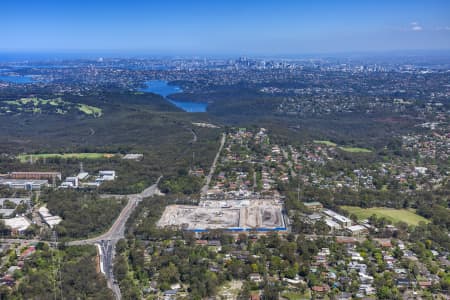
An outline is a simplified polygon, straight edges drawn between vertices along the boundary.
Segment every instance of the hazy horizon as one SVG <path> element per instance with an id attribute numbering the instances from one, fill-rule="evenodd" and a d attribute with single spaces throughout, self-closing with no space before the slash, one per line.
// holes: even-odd
<path id="1" fill-rule="evenodd" d="M 269 54 L 265 55 L 261 54 L 235 53 L 222 54 L 204 53 L 155 53 L 143 51 L 98 50 L 86 50 L 82 51 L 78 50 L 52 51 L 41 50 L 39 51 L 4 51 L 0 48 L 0 62 L 41 61 L 54 61 L 84 59 L 96 59 L 100 58 L 111 59 L 202 59 L 206 58 L 211 59 L 230 59 L 242 57 L 247 57 L 251 59 L 284 59 L 288 60 L 305 59 L 338 59 L 342 58 L 349 59 L 372 58 L 383 58 L 434 57 L 443 58 L 450 61 L 450 50 L 396 50 L 388 51 L 332 52 L 303 53 L 291 54 Z"/>

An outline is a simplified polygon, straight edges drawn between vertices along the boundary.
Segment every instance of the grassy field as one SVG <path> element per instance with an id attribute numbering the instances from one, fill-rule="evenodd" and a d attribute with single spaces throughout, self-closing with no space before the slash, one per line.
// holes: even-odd
<path id="1" fill-rule="evenodd" d="M 405 222 L 410 225 L 417 225 L 421 221 L 428 223 L 429 221 L 421 216 L 417 215 L 414 210 L 410 209 L 396 209 L 380 207 L 367 208 L 363 208 L 352 206 L 341 206 L 341 208 L 352 214 L 354 214 L 360 219 L 366 219 L 374 214 L 378 217 L 383 217 L 395 223 L 401 221 Z"/>
<path id="2" fill-rule="evenodd" d="M 21 162 L 29 161 L 32 155 L 33 160 L 37 159 L 52 158 L 61 158 L 66 159 L 70 158 L 83 159 L 97 159 L 106 158 L 114 156 L 114 154 L 106 153 L 67 153 L 63 154 L 55 153 L 45 153 L 41 154 L 34 154 L 30 155 L 30 154 L 19 155 L 18 158 Z"/>
<path id="3" fill-rule="evenodd" d="M 343 151 L 354 153 L 371 153 L 372 151 L 368 149 L 355 147 L 343 146 L 341 146 L 337 147 Z M 317 144 L 322 144 L 331 147 L 336 147 L 337 145 L 337 144 L 327 140 L 314 140 L 313 142 Z"/>
<path id="4" fill-rule="evenodd" d="M 333 147 L 337 146 L 337 144 L 330 141 L 324 140 L 315 140 L 312 142 L 319 144 L 323 144 L 328 146 Z"/>
<path id="5" fill-rule="evenodd" d="M 9 101 L 4 101 L 3 104 L 7 106 L 0 106 L 0 113 L 6 114 L 17 113 L 31 113 L 35 114 L 48 113 L 53 113 L 61 115 L 68 113 L 70 111 L 78 110 L 78 111 L 90 116 L 97 117 L 102 116 L 102 109 L 97 107 L 84 104 L 74 103 L 62 100 L 61 98 L 49 99 L 42 99 L 34 97 L 28 98 L 22 98 L 17 100 Z"/>
<path id="6" fill-rule="evenodd" d="M 372 151 L 368 149 L 355 147 L 350 147 L 340 146 L 339 149 L 341 149 L 343 151 L 354 153 L 371 153 Z"/>

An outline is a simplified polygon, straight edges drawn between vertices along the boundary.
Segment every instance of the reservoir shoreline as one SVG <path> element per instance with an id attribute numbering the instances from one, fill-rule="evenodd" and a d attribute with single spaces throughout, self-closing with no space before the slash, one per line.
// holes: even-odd
<path id="1" fill-rule="evenodd" d="M 182 89 L 178 86 L 173 85 L 169 85 L 167 81 L 161 80 L 151 80 L 146 82 L 145 81 L 146 87 L 139 90 L 145 92 L 149 92 L 160 95 L 167 101 L 178 107 L 186 112 L 191 112 L 189 113 L 198 112 L 207 112 L 207 103 L 187 101 L 181 101 L 170 99 L 169 95 L 183 92 Z"/>

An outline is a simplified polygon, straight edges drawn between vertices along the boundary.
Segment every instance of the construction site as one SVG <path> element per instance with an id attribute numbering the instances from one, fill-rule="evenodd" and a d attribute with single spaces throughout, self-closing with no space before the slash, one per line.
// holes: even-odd
<path id="1" fill-rule="evenodd" d="M 157 224 L 160 227 L 175 227 L 187 230 L 199 232 L 206 231 L 213 229 L 224 229 L 232 231 L 280 231 L 287 230 L 282 212 L 282 205 L 279 201 L 263 199 L 249 199 L 247 200 L 201 201 L 198 206 L 184 205 L 171 205 L 166 208 L 161 218 Z"/>

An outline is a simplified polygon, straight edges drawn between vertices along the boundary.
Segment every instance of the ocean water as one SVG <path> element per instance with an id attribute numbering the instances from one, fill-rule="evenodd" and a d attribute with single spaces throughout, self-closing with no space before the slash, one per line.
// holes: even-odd
<path id="1" fill-rule="evenodd" d="M 182 92 L 182 90 L 180 87 L 173 85 L 169 85 L 167 81 L 159 80 L 153 80 L 146 82 L 146 87 L 140 91 L 154 93 L 162 96 L 169 102 L 173 104 L 179 108 L 187 112 L 206 112 L 207 108 L 207 103 L 187 101 L 182 101 L 170 99 L 168 96 L 174 94 Z"/>

